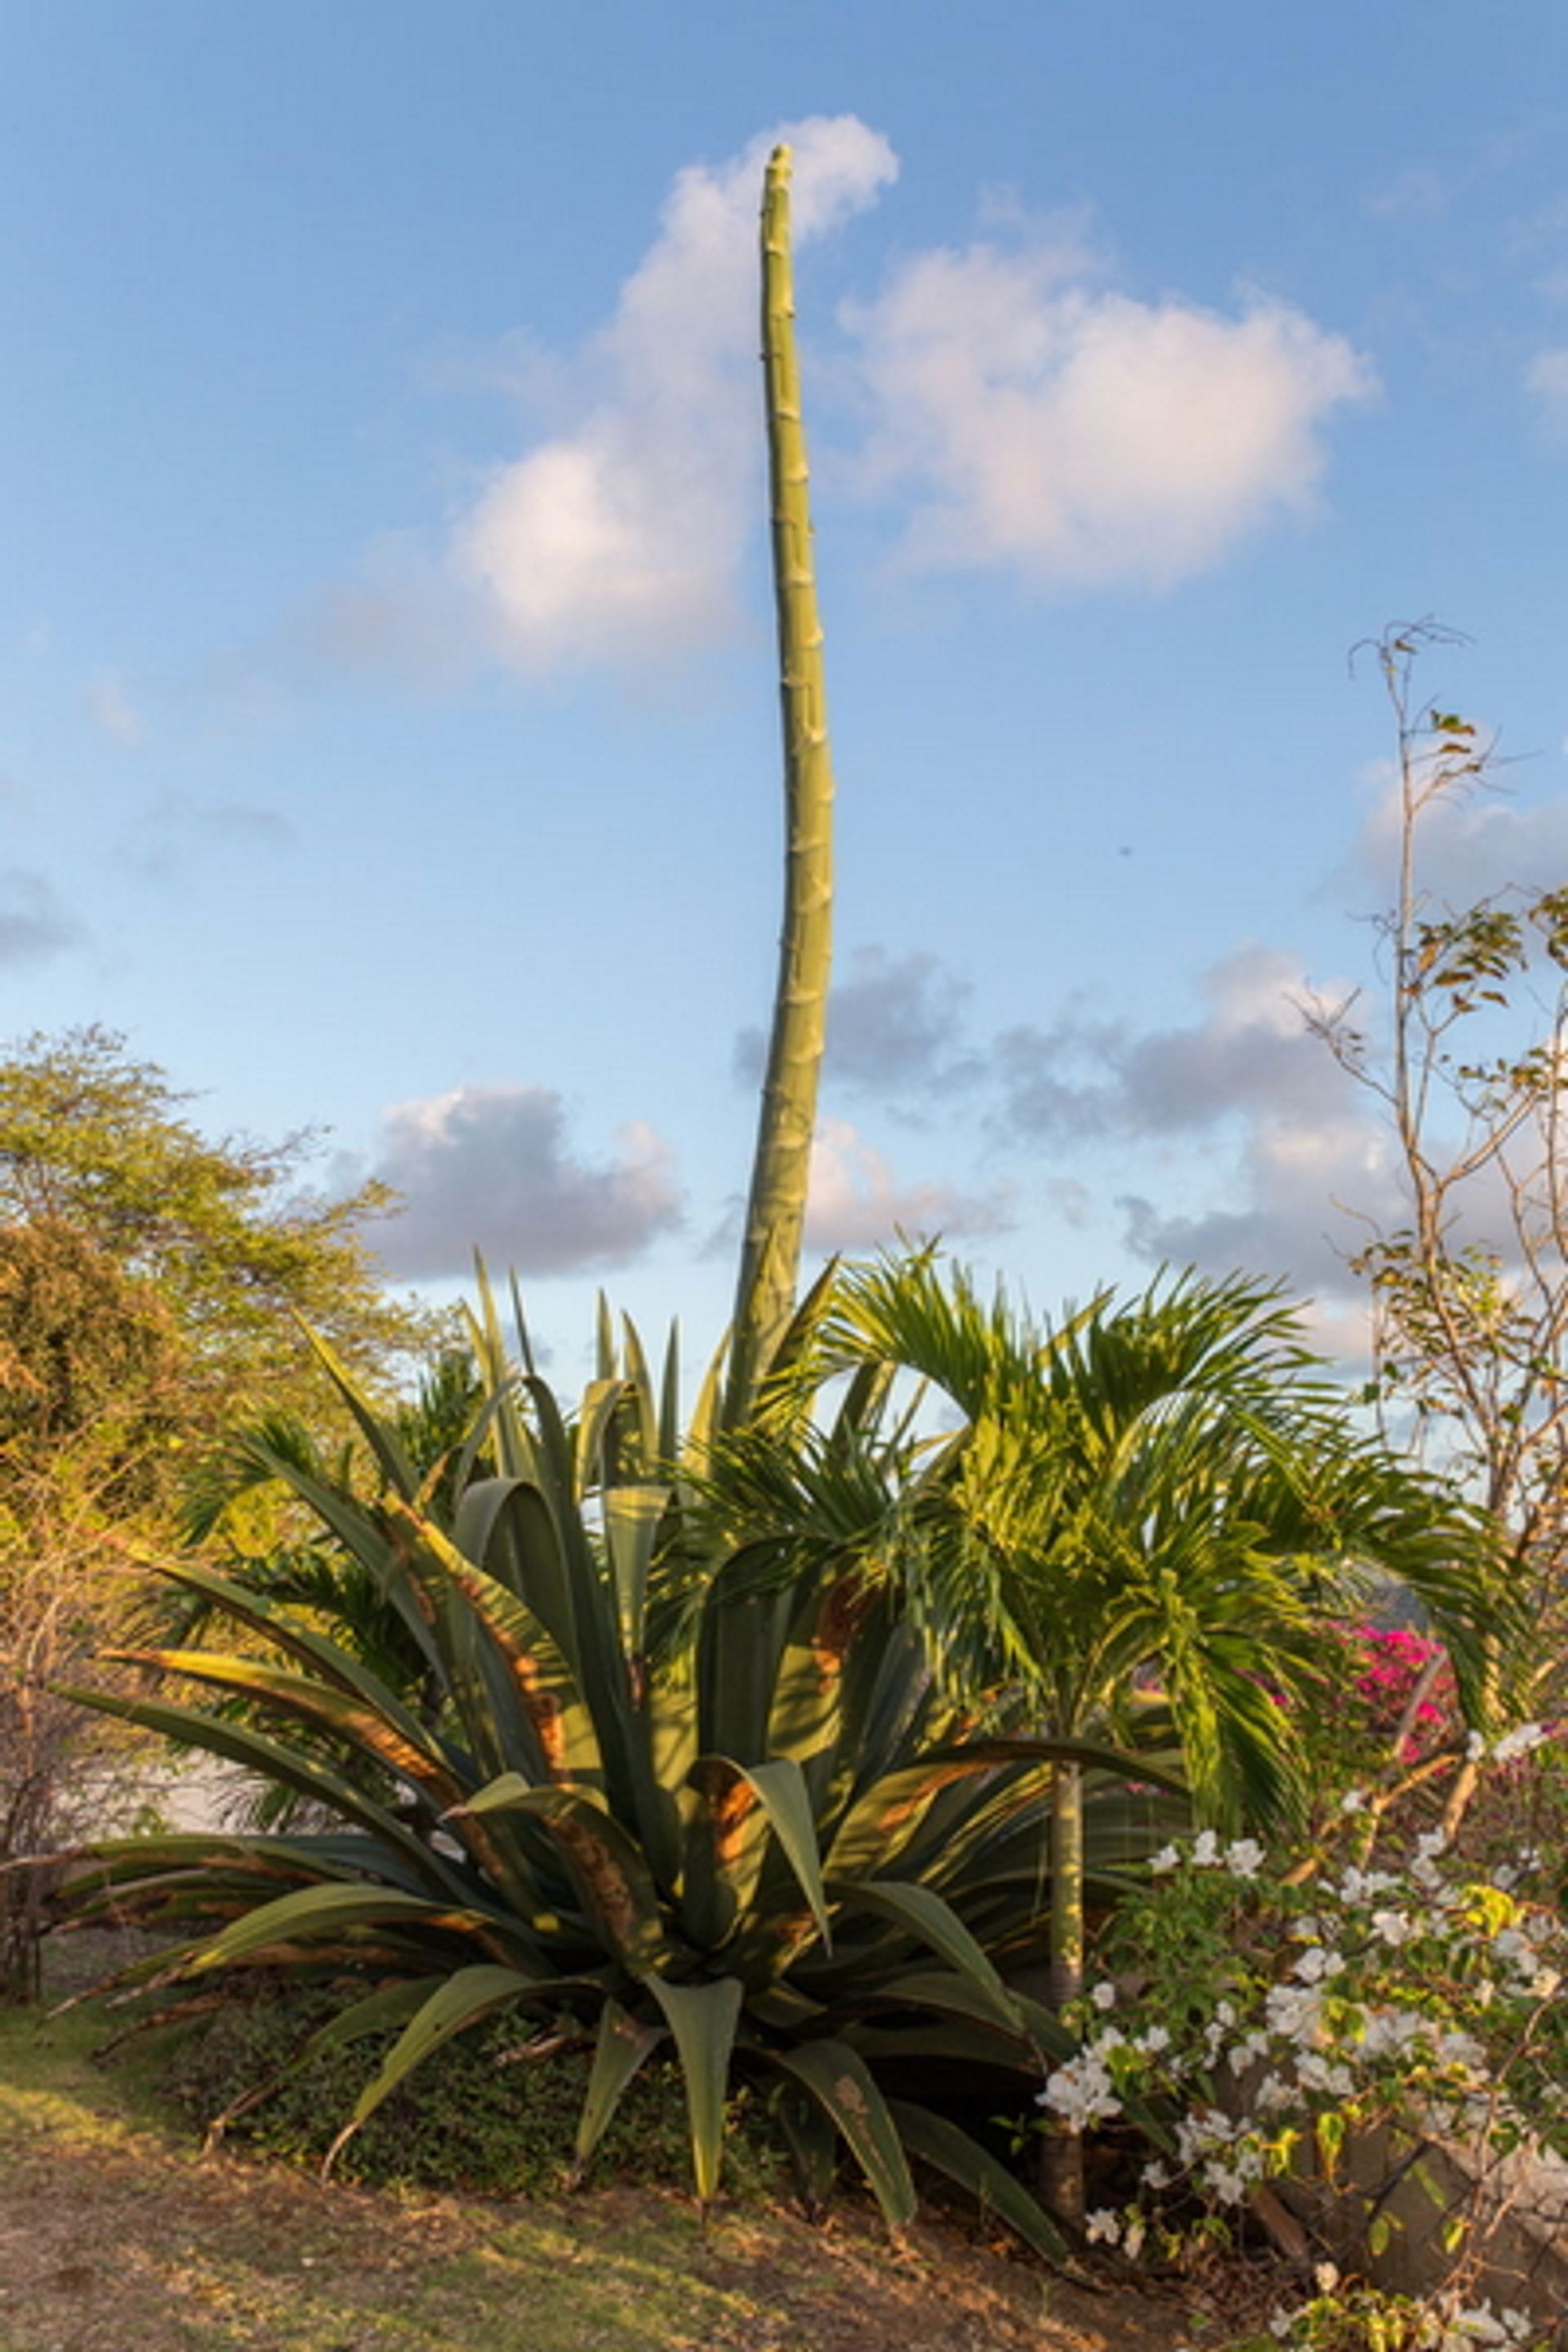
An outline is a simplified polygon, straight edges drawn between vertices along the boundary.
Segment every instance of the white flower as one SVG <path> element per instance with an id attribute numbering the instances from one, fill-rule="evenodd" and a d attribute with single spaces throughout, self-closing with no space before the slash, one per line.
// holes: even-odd
<path id="1" fill-rule="evenodd" d="M 1315 1944 L 1308 1947 L 1295 1963 L 1292 1973 L 1304 1983 L 1311 1984 L 1342 1972 L 1344 1965 L 1343 1956 L 1337 1950 Z"/>
<path id="2" fill-rule="evenodd" d="M 1114 2245 L 1120 2242 L 1121 2235 L 1121 2224 L 1117 2213 L 1108 2209 L 1100 2209 L 1088 2215 L 1085 2227 L 1087 2241 L 1091 2243 L 1105 2242 Z"/>
<path id="3" fill-rule="evenodd" d="M 1036 2101 L 1061 2116 L 1079 2131 L 1122 2112 L 1109 2072 L 1093 2052 L 1084 2052 L 1051 2073 Z"/>
<path id="4" fill-rule="evenodd" d="M 1346 1793 L 1342 1801 L 1341 1811 L 1342 1815 L 1351 1816 L 1364 1809 L 1366 1801 L 1364 1793 L 1358 1790 L 1353 1790 Z"/>
<path id="5" fill-rule="evenodd" d="M 1140 2174 L 1142 2186 L 1154 2189 L 1160 2189 L 1169 2186 L 1174 2177 L 1163 2161 L 1157 2158 L 1145 2165 Z"/>
<path id="6" fill-rule="evenodd" d="M 1529 1752 L 1544 1741 L 1549 1735 L 1540 1723 L 1529 1722 L 1507 1733 L 1496 1742 L 1492 1752 L 1494 1760 L 1500 1764 L 1506 1764 Z"/>
<path id="7" fill-rule="evenodd" d="M 1265 1858 L 1264 1847 L 1257 1841 L 1248 1836 L 1233 1841 L 1226 1848 L 1225 1854 L 1226 1868 L 1235 1876 L 1249 1880 L 1256 1875 Z"/>
<path id="8" fill-rule="evenodd" d="M 1172 2038 L 1169 2030 L 1157 2024 L 1147 2029 L 1145 2032 L 1136 2038 L 1132 2046 L 1145 2055 L 1157 2055 L 1170 2047 Z"/>
<path id="9" fill-rule="evenodd" d="M 1390 1948 L 1398 1948 L 1414 1936 L 1416 1927 L 1407 1914 L 1401 1910 L 1391 1908 L 1379 1908 L 1372 1914 L 1373 1931 L 1382 1942 Z"/>
<path id="10" fill-rule="evenodd" d="M 1201 1867 L 1214 1866 L 1219 1860 L 1219 1848 L 1217 1835 L 1213 1830 L 1205 1829 L 1199 1833 L 1193 1845 L 1191 1858 L 1194 1866 Z"/>
<path id="11" fill-rule="evenodd" d="M 1147 2225 L 1142 2216 L 1134 2214 L 1129 2221 L 1124 2234 L 1123 2250 L 1129 2260 L 1136 2261 L 1145 2240 Z"/>
<path id="12" fill-rule="evenodd" d="M 1331 2294 L 1340 2284 L 1341 2273 L 1336 2264 L 1326 2260 L 1316 2264 L 1314 2270 L 1314 2280 L 1318 2292 L 1321 2294 Z"/>
<path id="13" fill-rule="evenodd" d="M 1479 1731 L 1472 1729 L 1468 1734 L 1466 1746 L 1466 1757 L 1468 1761 L 1474 1762 L 1479 1761 L 1486 1755 L 1486 1743 L 1484 1738 Z"/>
<path id="14" fill-rule="evenodd" d="M 1090 1990 L 1089 1999 L 1093 2006 L 1101 2011 L 1108 2011 L 1115 2005 L 1117 1996 L 1114 1985 L 1108 1980 L 1097 1983 Z"/>
<path id="15" fill-rule="evenodd" d="M 1177 1847 L 1173 1843 L 1167 1843 L 1151 1858 L 1149 1868 L 1152 1874 L 1158 1875 L 1167 1874 L 1177 1870 L 1181 1864 L 1181 1857 Z"/>

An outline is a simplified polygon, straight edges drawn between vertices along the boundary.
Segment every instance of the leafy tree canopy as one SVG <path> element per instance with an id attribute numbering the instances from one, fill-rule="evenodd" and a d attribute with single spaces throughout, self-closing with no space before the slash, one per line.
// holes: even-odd
<path id="1" fill-rule="evenodd" d="M 158 1383 L 166 1386 L 169 1348 L 178 1349 L 184 1417 L 206 1428 L 236 1407 L 299 1396 L 302 1374 L 296 1317 L 321 1334 L 367 1378 L 385 1380 L 401 1354 L 429 1340 L 430 1318 L 382 1292 L 364 1229 L 391 1205 L 386 1188 L 371 1182 L 343 1199 L 326 1199 L 304 1181 L 316 1139 L 298 1133 L 277 1144 L 202 1135 L 184 1114 L 188 1100 L 157 1065 L 132 1059 L 121 1036 L 96 1025 L 56 1037 L 35 1034 L 0 1056 L 0 1386 L 5 1387 L 8 1437 L 18 1419 L 46 1443 L 80 1423 L 99 1389 L 113 1390 L 118 1354 L 144 1352 L 147 1333 L 162 1328 Z"/>

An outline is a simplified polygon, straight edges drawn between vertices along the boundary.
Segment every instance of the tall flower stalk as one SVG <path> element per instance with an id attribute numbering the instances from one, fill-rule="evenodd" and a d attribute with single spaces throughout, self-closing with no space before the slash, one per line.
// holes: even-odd
<path id="1" fill-rule="evenodd" d="M 790 225 L 791 149 L 775 147 L 766 170 L 761 230 L 763 341 L 770 479 L 773 564 L 779 646 L 786 824 L 785 894 L 773 1013 L 735 1301 L 724 1418 L 731 1427 L 742 1419 L 794 1305 L 805 1208 L 831 965 L 833 780 L 812 546 L 807 463 L 795 339 Z"/>

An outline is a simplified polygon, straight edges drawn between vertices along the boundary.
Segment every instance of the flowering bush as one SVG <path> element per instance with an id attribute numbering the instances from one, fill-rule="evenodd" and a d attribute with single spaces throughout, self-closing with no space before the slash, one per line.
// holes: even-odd
<path id="1" fill-rule="evenodd" d="M 1442 1654 L 1441 1644 L 1432 1637 L 1407 1628 L 1363 1625 L 1351 1631 L 1352 1687 L 1367 1734 L 1387 1752 L 1399 1734 L 1421 1678 Z M 1447 1731 L 1454 1719 L 1453 1676 L 1445 1665 L 1415 1707 L 1411 1724 L 1399 1744 L 1398 1761 L 1414 1762 Z"/>
<path id="2" fill-rule="evenodd" d="M 1148 1890 L 1124 1906 L 1100 1948 L 1103 1970 L 1080 2004 L 1081 2050 L 1049 2074 L 1040 2101 L 1050 2116 L 1081 2127 L 1133 2122 L 1147 2143 L 1120 2201 L 1090 2215 L 1089 2237 L 1135 2260 L 1146 2249 L 1176 2257 L 1194 2238 L 1230 2234 L 1268 2180 L 1313 2164 L 1332 2183 L 1347 2140 L 1387 2123 L 1406 2133 L 1462 2142 L 1489 2164 L 1532 2137 L 1567 2154 L 1568 1927 L 1549 1900 L 1532 1855 L 1479 1876 L 1429 1830 L 1401 1860 L 1353 1858 L 1363 1800 L 1352 1793 L 1332 1838 L 1294 1864 L 1269 1867 L 1257 1840 L 1221 1841 L 1211 1830 L 1154 1856 Z M 1469 2294 L 1481 2255 L 1480 2220 L 1459 2217 L 1445 2234 L 1458 2266 L 1444 2294 L 1424 2305 L 1322 2289 L 1278 2319 L 1272 2340 L 1328 2352 L 1352 2346 L 1385 2352 L 1466 2352 L 1474 2346 L 1535 2344 L 1529 2320 Z M 1492 1760 L 1513 1765 L 1545 1736 L 1530 1725 L 1497 1742 Z M 1370 2253 L 1382 2252 L 1394 2223 L 1374 2211 L 1364 2233 Z"/>

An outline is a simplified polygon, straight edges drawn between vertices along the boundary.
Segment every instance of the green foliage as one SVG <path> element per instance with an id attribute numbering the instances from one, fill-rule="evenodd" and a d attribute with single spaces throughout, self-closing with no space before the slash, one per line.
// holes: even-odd
<path id="1" fill-rule="evenodd" d="M 490 1327 L 479 1334 L 487 1395 L 458 1460 L 424 1475 L 340 1370 L 337 1377 L 383 1482 L 374 1495 L 332 1476 L 319 1458 L 249 1441 L 400 1620 L 421 1661 L 416 1687 L 394 1687 L 310 1612 L 184 1562 L 168 1573 L 247 1631 L 246 1655 L 158 1649 L 140 1663 L 246 1708 L 237 1716 L 107 1694 L 89 1703 L 238 1761 L 304 1801 L 301 1821 L 281 1835 L 157 1838 L 106 1847 L 70 1895 L 77 1917 L 114 1915 L 180 1933 L 180 1948 L 132 1975 L 190 1989 L 276 1969 L 365 1987 L 326 2032 L 324 2047 L 397 2024 L 398 2040 L 344 2120 L 348 2138 L 426 2057 L 493 2016 L 563 2018 L 595 2053 L 576 2145 L 584 2163 L 645 2061 L 673 2049 L 686 2085 L 693 2165 L 703 2198 L 717 2185 L 727 2087 L 783 2091 L 813 2185 L 823 2129 L 838 2136 L 896 2225 L 913 2210 L 905 2146 L 973 2187 L 985 2187 L 989 2159 L 956 2126 L 929 2122 L 919 2084 L 931 2066 L 1028 2093 L 1068 2042 L 1050 2014 L 1004 1983 L 996 1964 L 1037 1958 L 1043 1932 L 1042 1811 L 1057 1764 L 1071 1761 L 1123 1860 L 1181 1811 L 1121 1794 L 1127 1779 L 1172 1786 L 1168 1759 L 1045 1738 L 983 1738 L 931 1676 L 918 1633 L 858 1541 L 805 1545 L 785 1576 L 744 1531 L 727 1540 L 711 1501 L 676 1540 L 699 1463 L 668 1459 L 668 1415 L 633 1337 L 569 1422 L 541 1379 L 510 1384 Z M 807 1469 L 856 1460 L 895 1493 L 908 1444 L 896 1426 L 879 1454 L 874 1397 L 854 1384 L 835 1422 L 795 1450 Z M 1057 2242 L 1026 2197 L 1009 2212 L 1039 2246 Z"/>
<path id="2" fill-rule="evenodd" d="M 341 1201 L 312 1196 L 304 1181 L 312 1139 L 297 1135 L 276 1146 L 234 1138 L 211 1142 L 183 1117 L 184 1097 L 157 1066 L 131 1059 L 122 1038 L 96 1026 L 53 1038 L 37 1034 L 15 1045 L 0 1065 L 0 1230 L 31 1235 L 34 1281 L 48 1279 L 53 1251 L 62 1298 L 92 1252 L 117 1274 L 147 1288 L 182 1343 L 185 1397 L 210 1422 L 247 1398 L 276 1403 L 299 1380 L 289 1318 L 302 1318 L 367 1373 L 426 1336 L 426 1321 L 385 1299 L 376 1279 L 363 1228 L 392 1205 L 384 1189 L 373 1184 Z M 62 1341 L 91 1349 L 94 1334 L 62 1329 Z"/>
<path id="3" fill-rule="evenodd" d="M 584 2046 L 513 2020 L 496 2020 L 450 2042 L 381 2105 L 343 2151 L 337 2167 L 345 2179 L 374 2185 L 410 2185 L 502 2196 L 552 2194 L 567 2185 L 574 2127 L 587 2092 L 591 2061 Z M 182 2034 L 170 2055 L 162 2087 L 202 2130 L 237 2106 L 225 2138 L 283 2161 L 319 2165 L 329 2152 L 342 2115 L 350 2112 L 396 2041 L 390 2031 L 317 2053 L 290 2073 L 288 2063 L 303 2041 L 329 2021 L 337 2004 L 331 1992 L 274 1990 L 222 2009 L 214 2019 Z M 688 2140 L 679 2068 L 657 2058 L 630 2080 L 595 2155 L 595 2179 L 653 2185 L 679 2173 Z M 777 2158 L 757 2104 L 741 2095 L 728 2119 L 731 2192 L 763 2193 L 778 2174 Z M 246 2107 L 247 2093 L 279 2074 L 272 2095 Z"/>

